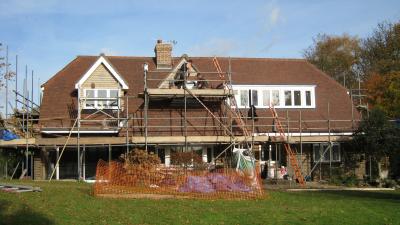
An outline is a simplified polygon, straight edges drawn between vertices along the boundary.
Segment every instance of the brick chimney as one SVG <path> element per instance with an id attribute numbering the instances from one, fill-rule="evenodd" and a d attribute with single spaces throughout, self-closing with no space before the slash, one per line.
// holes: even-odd
<path id="1" fill-rule="evenodd" d="M 157 69 L 171 69 L 172 67 L 172 45 L 169 43 L 163 43 L 162 40 L 157 40 L 157 43 L 154 50 L 155 52 L 156 57 Z"/>

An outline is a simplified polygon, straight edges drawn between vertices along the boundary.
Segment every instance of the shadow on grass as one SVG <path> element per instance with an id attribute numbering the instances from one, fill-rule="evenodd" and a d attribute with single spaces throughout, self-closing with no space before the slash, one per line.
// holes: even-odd
<path id="1" fill-rule="evenodd" d="M 90 188 L 80 188 L 76 190 L 81 194 L 85 195 L 86 196 L 94 197 L 93 189 L 92 188 L 88 189 Z"/>
<path id="2" fill-rule="evenodd" d="M 36 212 L 29 207 L 25 204 L 18 204 L 17 209 L 15 210 L 10 209 L 11 205 L 12 204 L 8 201 L 1 200 L 0 203 L 0 224 L 15 225 L 23 224 L 38 225 L 50 225 L 55 223 L 42 214 L 37 212 Z"/>
<path id="3" fill-rule="evenodd" d="M 363 198 L 367 199 L 384 200 L 394 201 L 395 202 L 400 203 L 400 192 L 395 191 L 387 192 L 364 191 L 359 191 L 335 190 L 332 190 L 328 191 L 322 191 L 318 193 L 325 195 L 327 194 L 332 195 L 333 199 L 337 196 L 347 197 L 352 198 Z"/>

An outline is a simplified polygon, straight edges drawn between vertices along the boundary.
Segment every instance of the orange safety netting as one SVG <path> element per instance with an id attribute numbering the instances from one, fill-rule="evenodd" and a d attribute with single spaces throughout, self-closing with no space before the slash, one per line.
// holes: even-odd
<path id="1" fill-rule="evenodd" d="M 261 198 L 265 196 L 263 191 L 261 179 L 258 172 L 250 176 L 231 168 L 219 169 L 211 171 L 207 169 L 197 169 L 174 166 L 169 167 L 159 166 L 128 165 L 118 161 L 107 162 L 100 160 L 97 165 L 96 180 L 94 187 L 94 196 L 100 196 L 123 197 L 123 195 L 130 195 L 133 197 L 149 197 L 156 196 L 156 198 L 173 197 L 213 199 L 250 199 Z"/>

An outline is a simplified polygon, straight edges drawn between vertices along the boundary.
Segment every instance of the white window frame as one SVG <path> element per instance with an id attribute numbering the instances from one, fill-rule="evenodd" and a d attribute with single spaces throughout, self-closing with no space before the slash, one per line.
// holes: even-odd
<path id="1" fill-rule="evenodd" d="M 258 108 L 269 108 L 269 105 L 264 107 L 263 95 L 263 91 L 270 91 L 269 97 L 270 95 L 270 103 L 272 103 L 273 98 L 272 91 L 279 91 L 279 104 L 274 106 L 276 108 L 316 108 L 316 98 L 315 89 L 316 85 L 232 85 L 232 87 L 235 92 L 235 97 L 237 104 L 238 108 L 249 108 L 249 105 L 243 106 L 242 105 L 240 97 L 241 90 L 256 90 L 258 94 L 258 104 L 253 104 Z M 294 91 L 300 91 L 301 101 L 301 105 L 295 106 L 294 103 Z M 291 98 L 292 105 L 288 106 L 285 105 L 285 98 L 284 91 L 291 91 Z M 311 105 L 306 105 L 306 91 L 310 91 L 311 95 Z"/>
<path id="2" fill-rule="evenodd" d="M 321 162 L 322 163 L 337 162 L 341 162 L 341 148 L 340 143 L 332 143 L 332 160 L 327 159 L 324 157 L 322 157 Z M 313 148 L 312 146 L 313 152 L 313 158 L 314 162 L 318 162 L 320 159 L 316 157 L 316 147 L 315 149 L 316 145 L 319 152 L 320 157 L 321 156 L 329 145 L 328 143 L 319 143 L 317 144 L 313 144 Z M 334 160 L 333 157 L 334 146 L 337 146 L 339 157 L 339 159 L 338 160 Z M 330 150 L 326 150 L 328 151 L 324 154 L 330 154 Z"/>
<path id="3" fill-rule="evenodd" d="M 120 89 L 111 89 L 101 88 L 97 88 L 95 89 L 84 89 L 83 92 L 84 96 L 84 100 L 83 109 L 119 109 L 120 103 Z M 107 107 L 102 107 L 104 108 L 98 107 L 98 101 L 99 99 L 97 98 L 99 89 L 100 90 L 105 90 L 107 93 L 107 97 L 105 98 L 101 98 L 102 101 L 107 101 Z M 88 99 L 94 101 L 94 106 L 88 106 L 86 105 L 86 101 L 89 100 L 85 97 L 87 96 L 87 91 L 91 90 L 90 91 L 94 90 L 94 95 L 93 99 Z M 115 99 L 110 97 L 110 92 L 113 91 L 117 91 L 117 98 L 118 98 L 116 106 L 110 106 L 110 103 L 113 99 Z"/>

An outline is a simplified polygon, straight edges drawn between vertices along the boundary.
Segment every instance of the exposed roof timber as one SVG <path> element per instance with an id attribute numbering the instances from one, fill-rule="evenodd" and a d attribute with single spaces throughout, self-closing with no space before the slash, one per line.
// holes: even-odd
<path id="1" fill-rule="evenodd" d="M 125 81 L 113 67 L 110 62 L 108 62 L 104 56 L 100 56 L 97 60 L 90 68 L 75 85 L 75 88 L 78 89 L 90 76 L 98 67 L 99 66 L 102 64 L 108 69 L 113 76 L 119 83 L 122 87 L 122 89 L 129 89 L 129 88 Z"/>
<path id="2" fill-rule="evenodd" d="M 188 58 L 185 55 L 181 57 L 180 61 L 172 70 L 164 80 L 159 83 L 158 88 L 169 88 L 170 79 L 171 80 L 173 80 L 175 76 L 178 71 L 182 66 L 184 63 L 188 62 Z M 191 73 L 189 74 L 196 76 L 198 72 L 198 70 L 193 64 L 192 66 L 192 70 L 188 72 Z"/>

